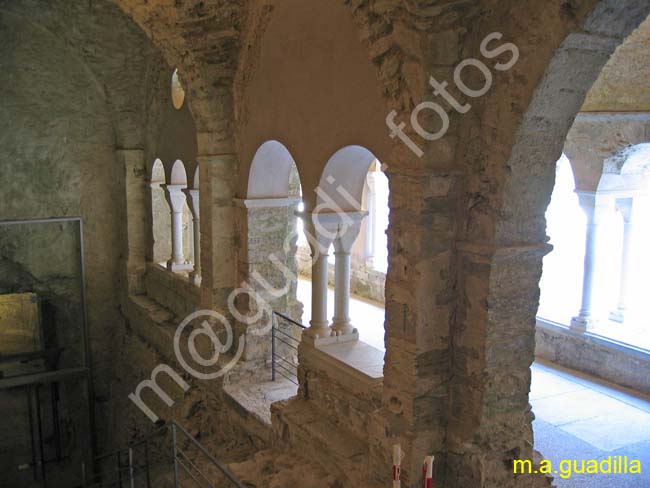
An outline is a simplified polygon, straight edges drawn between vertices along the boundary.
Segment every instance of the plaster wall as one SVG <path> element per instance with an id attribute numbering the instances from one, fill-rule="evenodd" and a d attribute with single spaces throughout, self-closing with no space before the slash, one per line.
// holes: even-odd
<path id="1" fill-rule="evenodd" d="M 251 42 L 256 54 L 247 66 L 241 67 L 247 82 L 242 90 L 242 97 L 237 108 L 237 145 L 240 158 L 240 195 L 245 195 L 250 165 L 256 150 L 266 140 L 275 139 L 283 143 L 294 158 L 300 174 L 306 205 L 313 204 L 313 192 L 330 157 L 339 149 L 347 145 L 358 144 L 367 148 L 384 162 L 389 141 L 384 120 L 387 113 L 378 82 L 376 71 L 370 61 L 366 50 L 360 41 L 349 12 L 341 2 L 304 2 L 296 0 L 271 3 L 268 23 Z"/>

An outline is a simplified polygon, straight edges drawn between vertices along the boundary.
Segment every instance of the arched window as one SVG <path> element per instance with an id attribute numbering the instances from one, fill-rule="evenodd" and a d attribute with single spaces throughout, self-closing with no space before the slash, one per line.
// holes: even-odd
<path id="1" fill-rule="evenodd" d="M 165 184 L 165 171 L 161 159 L 156 159 L 152 166 L 150 174 L 151 208 L 151 221 L 152 227 L 151 231 L 152 243 L 152 247 L 150 257 L 153 262 L 164 265 L 171 254 L 171 226 L 169 206 L 165 197 L 165 192 L 163 188 Z"/>

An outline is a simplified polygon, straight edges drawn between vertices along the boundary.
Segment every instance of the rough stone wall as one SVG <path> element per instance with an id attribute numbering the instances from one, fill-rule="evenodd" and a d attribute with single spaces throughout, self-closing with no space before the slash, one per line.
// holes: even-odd
<path id="1" fill-rule="evenodd" d="M 127 290 L 125 271 L 144 276 L 144 261 L 136 267 L 131 256 L 145 250 L 137 240 L 147 232 L 146 214 L 127 201 L 132 196 L 141 207 L 139 199 L 145 195 L 143 184 L 147 176 L 144 156 L 159 153 L 175 156 L 174 150 L 196 155 L 196 134 L 188 108 L 176 112 L 181 124 L 164 116 L 169 98 L 169 79 L 172 70 L 138 27 L 111 2 L 45 2 L 35 0 L 23 2 L 2 2 L 1 26 L 3 71 L 0 82 L 4 91 L 1 141 L 5 151 L 0 168 L 2 175 L 2 218 L 19 218 L 80 215 L 85 223 L 86 265 L 91 350 L 95 372 L 100 450 L 105 448 L 114 349 L 124 327 L 119 308 L 120 298 Z M 55 262 L 63 262 L 63 240 L 32 238 L 24 248 L 39 254 L 38 269 L 30 271 L 44 286 Z M 170 132 L 179 135 L 176 147 Z M 154 103 L 152 93 L 160 93 Z"/>
<path id="2" fill-rule="evenodd" d="M 39 15 L 31 16 L 30 21 L 23 20 L 20 10 L 16 5 L 3 10 L 1 22 L 3 68 L 0 83 L 5 94 L 1 121 L 3 154 L 0 169 L 2 219 L 81 216 L 85 222 L 86 264 L 90 339 L 97 384 L 100 418 L 109 392 L 111 337 L 121 322 L 116 305 L 116 278 L 120 273 L 119 265 L 121 228 L 119 199 L 115 182 L 120 176 L 115 157 L 115 133 L 105 93 L 88 68 L 62 36 L 38 25 Z M 16 260 L 28 264 L 25 270 L 46 294 L 76 296 L 76 305 L 69 303 L 61 307 L 64 312 L 76 310 L 70 323 L 75 330 L 61 331 L 69 349 L 74 350 L 79 341 L 77 328 L 82 321 L 78 286 L 73 277 L 78 271 L 78 265 L 68 266 L 77 247 L 74 228 L 66 225 L 67 236 L 54 232 L 47 237 L 36 233 L 13 242 L 14 252 L 3 245 L 3 255 L 11 260 L 16 251 L 23 255 Z M 66 293 L 66 280 L 70 280 L 74 291 Z M 22 279 L 22 286 L 29 286 L 29 282 Z M 56 270 L 61 265 L 66 271 Z"/>
<path id="3" fill-rule="evenodd" d="M 410 487 L 416 483 L 423 454 L 434 451 L 443 467 L 438 475 L 446 486 L 533 486 L 529 480 L 513 480 L 507 465 L 513 457 L 530 455 L 529 366 L 533 358 L 534 317 L 542 255 L 546 252 L 543 214 L 551 194 L 554 165 L 567 132 L 587 90 L 618 42 L 647 14 L 647 2 L 628 1 L 542 2 L 449 1 L 434 5 L 424 2 L 350 0 L 347 4 L 376 69 L 387 108 L 398 110 L 398 120 L 407 120 L 414 105 L 430 96 L 428 75 L 451 81 L 454 65 L 465 57 L 479 57 L 478 45 L 487 32 L 500 31 L 522 51 L 520 62 L 513 70 L 498 75 L 491 93 L 473 103 L 472 113 L 452 116 L 451 127 L 445 138 L 426 145 L 425 157 L 418 160 L 397 142 L 386 160 L 390 186 L 391 225 L 389 231 L 390 265 L 386 288 L 387 348 L 382 404 L 369 423 L 370 461 L 378 474 L 387 466 L 391 443 L 400 442 L 406 450 L 405 481 Z M 237 186 L 237 156 L 233 154 L 231 84 L 237 64 L 240 32 L 244 29 L 247 4 L 221 2 L 146 4 L 124 0 L 119 3 L 157 41 L 169 63 L 183 68 L 197 125 L 202 192 L 209 201 L 201 205 L 208 217 L 205 262 L 208 304 L 225 295 L 236 281 L 234 215 L 230 201 Z M 436 130 L 435 119 L 423 121 L 426 129 Z M 520 347 L 503 348 L 506 337 Z M 586 16 L 595 5 L 595 14 L 585 22 Z M 482 80 L 468 77 L 469 84 Z"/>
<path id="4" fill-rule="evenodd" d="M 586 112 L 623 112 L 650 111 L 650 100 L 648 82 L 650 78 L 649 46 L 650 42 L 650 19 L 645 19 L 641 24 L 616 50 L 601 72 L 587 96 L 581 111 Z"/>

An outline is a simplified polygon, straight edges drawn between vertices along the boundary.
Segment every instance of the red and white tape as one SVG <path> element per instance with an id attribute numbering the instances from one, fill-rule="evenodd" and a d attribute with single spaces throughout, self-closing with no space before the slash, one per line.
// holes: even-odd
<path id="1" fill-rule="evenodd" d="M 392 453 L 393 462 L 392 473 L 392 488 L 401 488 L 401 479 L 400 481 L 401 473 L 401 462 L 402 456 L 401 449 L 400 445 L 394 445 Z"/>
<path id="2" fill-rule="evenodd" d="M 426 456 L 424 460 L 423 467 L 423 473 L 422 488 L 433 488 L 433 474 L 434 456 Z"/>

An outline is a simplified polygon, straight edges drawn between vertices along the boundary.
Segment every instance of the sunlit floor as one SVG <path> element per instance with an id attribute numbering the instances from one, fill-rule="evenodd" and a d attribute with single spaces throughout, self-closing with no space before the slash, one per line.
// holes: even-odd
<path id="1" fill-rule="evenodd" d="M 624 456 L 641 461 L 643 472 L 639 475 L 610 474 L 606 475 L 573 474 L 570 478 L 562 478 L 559 473 L 555 475 L 555 483 L 558 487 L 581 488 L 650 488 L 650 398 L 576 372 L 548 363 L 536 362 L 532 367 L 532 381 L 530 399 L 536 418 L 533 424 L 535 436 L 535 447 L 558 468 L 561 460 L 602 460 L 610 456 Z M 379 349 L 384 349 L 384 309 L 382 304 L 368 301 L 353 296 L 350 303 L 350 312 L 352 323 L 359 331 L 360 339 Z M 311 285 L 308 280 L 299 280 L 298 299 L 304 304 L 303 323 L 308 324 L 310 315 Z M 333 316 L 333 289 L 328 292 L 328 318 Z"/>
<path id="2" fill-rule="evenodd" d="M 350 312 L 351 322 L 354 327 L 358 329 L 360 340 L 378 349 L 385 350 L 384 339 L 384 317 L 385 313 L 383 304 L 367 300 L 353 295 L 350 301 Z M 299 279 L 297 293 L 297 297 L 304 305 L 303 312 L 302 323 L 308 326 L 311 313 L 311 281 L 304 279 Z M 328 307 L 328 317 L 331 322 L 334 312 L 334 292 L 331 287 L 328 291 L 327 303 Z"/>

